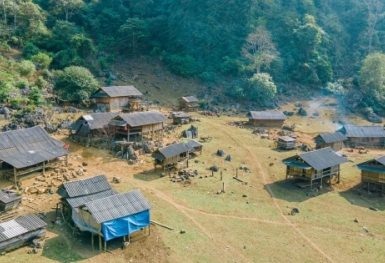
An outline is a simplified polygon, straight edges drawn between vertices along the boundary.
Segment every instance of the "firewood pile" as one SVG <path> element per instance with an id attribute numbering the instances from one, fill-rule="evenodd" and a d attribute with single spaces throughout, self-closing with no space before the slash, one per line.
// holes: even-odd
<path id="1" fill-rule="evenodd" d="M 177 175 L 172 175 L 170 181 L 172 182 L 176 182 L 189 181 L 191 177 L 194 177 L 198 175 L 198 171 L 196 170 L 193 171 L 191 168 L 189 171 L 185 170 L 179 171 Z"/>

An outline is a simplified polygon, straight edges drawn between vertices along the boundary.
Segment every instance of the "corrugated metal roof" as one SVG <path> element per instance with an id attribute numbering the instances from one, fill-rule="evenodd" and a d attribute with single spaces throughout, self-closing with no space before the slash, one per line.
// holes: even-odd
<path id="1" fill-rule="evenodd" d="M 113 189 L 109 189 L 109 190 L 104 191 L 93 194 L 91 194 L 83 196 L 79 196 L 71 198 L 68 198 L 66 199 L 70 206 L 75 209 L 83 205 L 88 202 L 96 200 L 102 198 L 110 196 L 118 193 L 117 191 Z"/>
<path id="2" fill-rule="evenodd" d="M 259 120 L 286 120 L 286 116 L 280 111 L 250 111 L 247 115 L 247 117 L 252 119 Z"/>
<path id="3" fill-rule="evenodd" d="M 288 136 L 281 136 L 277 139 L 287 142 L 290 142 L 295 141 L 297 140 L 293 138 Z"/>
<path id="4" fill-rule="evenodd" d="M 34 214 L 31 214 L 24 216 L 1 223 L 0 224 L 0 241 L 4 241 L 10 239 L 37 229 L 45 227 L 47 224 L 35 215 Z"/>
<path id="5" fill-rule="evenodd" d="M 1 189 L 0 192 L 0 201 L 7 204 L 8 203 L 17 200 L 21 199 L 22 197 L 19 193 L 19 196 L 16 192 L 10 191 L 7 189 Z"/>
<path id="6" fill-rule="evenodd" d="M 125 121 L 131 127 L 136 127 L 140 126 L 153 124 L 166 122 L 169 120 L 163 114 L 158 111 L 149 111 L 145 112 L 139 112 L 123 114 L 120 114 L 119 117 Z"/>
<path id="7" fill-rule="evenodd" d="M 99 129 L 100 129 L 108 125 L 109 122 L 115 117 L 119 115 L 119 112 L 114 112 L 116 113 L 96 113 L 89 115 L 83 115 L 81 118 L 85 121 L 86 121 L 90 130 Z"/>
<path id="8" fill-rule="evenodd" d="M 190 118 L 191 116 L 190 114 L 183 112 L 172 112 L 170 114 L 172 119 L 173 118 Z"/>
<path id="9" fill-rule="evenodd" d="M 158 149 L 158 150 L 165 158 L 169 158 L 180 154 L 186 152 L 190 151 L 193 149 L 190 147 L 182 142 L 183 143 L 172 144 L 168 146 L 161 148 Z"/>
<path id="10" fill-rule="evenodd" d="M 184 96 L 186 97 L 181 97 L 181 99 L 189 103 L 192 102 L 199 102 L 199 100 L 194 96 Z"/>
<path id="11" fill-rule="evenodd" d="M 93 194 L 101 192 L 108 190 L 112 190 L 112 188 L 107 179 L 104 175 L 98 175 L 93 177 L 74 181 L 68 182 L 64 182 L 63 185 L 69 197 L 75 197 Z"/>
<path id="12" fill-rule="evenodd" d="M 383 165 L 385 165 L 385 155 L 375 158 L 375 160 Z"/>
<path id="13" fill-rule="evenodd" d="M 316 170 L 321 170 L 337 165 L 347 162 L 348 160 L 345 158 L 336 154 L 331 147 L 321 149 L 301 154 L 298 155 L 301 159 L 311 166 Z"/>
<path id="14" fill-rule="evenodd" d="M 345 135 L 340 132 L 335 132 L 333 133 L 325 133 L 319 134 L 319 135 L 325 143 L 331 143 L 335 142 L 344 141 L 348 139 Z M 317 135 L 316 139 L 318 137 Z"/>
<path id="15" fill-rule="evenodd" d="M 85 206 L 92 215 L 97 222 L 101 223 L 130 215 L 136 214 L 143 211 L 147 210 L 151 208 L 151 206 L 145 197 L 141 194 L 140 190 L 136 190 L 125 193 L 114 195 L 104 198 L 99 199 L 86 203 Z"/>
<path id="16" fill-rule="evenodd" d="M 361 126 L 345 125 L 341 130 L 343 131 L 344 129 L 346 137 L 365 138 L 380 138 L 385 137 L 385 132 L 381 126 Z"/>
<path id="17" fill-rule="evenodd" d="M 100 89 L 90 96 L 90 98 L 95 98 L 100 96 L 96 95 L 101 91 L 103 91 L 110 97 L 116 97 L 135 96 L 142 96 L 143 94 L 133 86 L 112 86 L 108 87 L 101 87 Z"/>
<path id="18" fill-rule="evenodd" d="M 20 168 L 31 166 L 57 157 L 67 155 L 69 152 L 61 147 L 65 144 L 55 139 L 51 138 L 45 130 L 40 126 L 36 126 L 31 128 L 16 130 L 0 133 L 0 160 L 1 160 L 19 169 Z"/>
<path id="19" fill-rule="evenodd" d="M 199 142 L 195 140 L 191 140 L 185 143 L 189 148 L 191 148 L 200 147 L 204 145 Z"/>
<path id="20" fill-rule="evenodd" d="M 372 166 L 363 164 L 360 164 L 356 165 L 357 168 L 361 170 L 377 173 L 381 174 L 385 174 L 385 167 Z"/>

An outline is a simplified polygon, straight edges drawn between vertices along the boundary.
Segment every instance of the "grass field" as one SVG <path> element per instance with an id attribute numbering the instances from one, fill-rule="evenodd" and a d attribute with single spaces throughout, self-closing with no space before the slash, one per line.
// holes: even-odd
<path id="1" fill-rule="evenodd" d="M 369 158 L 383 154 L 383 150 L 372 150 L 367 154 L 348 153 L 349 162 L 342 165 L 341 183 L 330 186 L 325 184 L 315 197 L 308 196 L 309 189 L 300 189 L 290 181 L 285 181 L 285 166 L 280 163 L 282 159 L 300 152 L 299 150 L 281 151 L 274 150 L 274 141 L 252 134 L 252 128 L 238 128 L 227 123 L 242 118 L 225 116 L 219 118 L 196 115 L 201 121 L 197 123 L 200 136 L 213 136 L 212 140 L 204 145 L 203 153 L 190 161 L 190 169 L 198 170 L 199 176 L 192 179 L 190 184 L 171 182 L 168 176 L 160 177 L 162 170 L 153 171 L 151 156 L 141 156 L 142 164 L 132 165 L 112 157 L 107 151 L 71 144 L 71 162 L 76 165 L 85 160 L 89 163 L 86 177 L 103 173 L 109 178 L 120 176 L 124 182 L 113 186 L 120 192 L 140 188 L 152 205 L 151 218 L 172 227 L 173 231 L 153 225 L 151 235 L 131 244 L 126 250 L 121 250 L 119 241 L 109 243 L 109 254 L 91 250 L 89 235 L 74 236 L 66 226 L 60 227 L 49 224 L 46 245 L 39 255 L 26 255 L 28 247 L 0 256 L 0 262 L 31 262 L 35 260 L 42 262 L 380 262 L 385 260 L 383 249 L 385 245 L 385 203 L 383 197 L 353 189 L 360 181 L 359 171 L 353 165 Z M 317 131 L 317 125 L 304 125 L 315 120 L 296 116 L 287 121 L 297 123 L 298 131 L 303 140 L 310 140 Z M 50 222 L 54 216 L 52 208 L 58 199 L 55 195 L 41 202 L 40 210 L 49 212 L 46 221 Z M 233 157 L 231 163 L 215 154 L 219 148 Z M 212 177 L 208 168 L 215 164 L 221 169 Z M 301 212 L 294 216 L 288 215 L 294 206 Z M 247 186 L 233 179 L 238 168 L 238 179 L 246 181 Z M 33 183 L 35 179 L 31 176 L 24 180 L 23 184 Z M 225 182 L 225 193 L 217 194 Z M 21 212 L 34 211 L 22 206 Z M 175 140 L 174 135 L 169 135 L 168 140 Z M 376 207 L 379 211 L 370 210 L 369 206 Z M 248 167 L 249 173 L 239 167 Z M 186 234 L 179 234 L 180 230 L 184 230 Z M 365 232 L 363 227 L 371 231 Z M 223 180 L 219 179 L 222 172 Z"/>

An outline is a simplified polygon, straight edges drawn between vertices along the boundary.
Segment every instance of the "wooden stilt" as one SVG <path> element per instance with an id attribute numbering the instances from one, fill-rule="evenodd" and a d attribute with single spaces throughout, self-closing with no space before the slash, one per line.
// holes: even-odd
<path id="1" fill-rule="evenodd" d="M 320 188 L 322 188 L 323 177 L 321 177 L 320 182 Z"/>
<path id="2" fill-rule="evenodd" d="M 102 241 L 100 233 L 99 236 L 99 250 L 102 251 Z"/>
<path id="3" fill-rule="evenodd" d="M 225 182 L 223 182 L 223 187 L 222 192 L 225 193 Z"/>
<path id="4" fill-rule="evenodd" d="M 369 192 L 369 185 L 370 185 L 368 181 L 367 183 L 367 192 L 369 195 L 370 190 Z"/>
<path id="5" fill-rule="evenodd" d="M 17 171 L 15 167 L 14 168 L 14 185 L 17 186 Z"/>
<path id="6" fill-rule="evenodd" d="M 220 180 L 223 180 L 222 174 L 222 170 L 220 173 Z"/>
<path id="7" fill-rule="evenodd" d="M 94 251 L 94 234 L 92 233 L 91 239 L 92 247 L 92 251 Z"/>
<path id="8" fill-rule="evenodd" d="M 151 223 L 149 226 L 149 237 L 151 234 Z"/>
<path id="9" fill-rule="evenodd" d="M 123 240 L 125 243 L 126 239 L 126 236 L 123 236 Z"/>
<path id="10" fill-rule="evenodd" d="M 310 188 L 312 191 L 312 185 L 313 179 L 311 179 L 310 182 Z"/>
<path id="11" fill-rule="evenodd" d="M 107 243 L 105 239 L 104 240 L 104 252 L 107 252 Z"/>

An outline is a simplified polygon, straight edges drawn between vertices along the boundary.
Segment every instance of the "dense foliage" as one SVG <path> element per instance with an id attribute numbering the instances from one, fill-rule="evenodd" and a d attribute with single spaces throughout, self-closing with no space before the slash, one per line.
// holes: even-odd
<path id="1" fill-rule="evenodd" d="M 100 70 L 108 70 L 115 56 L 152 56 L 165 62 L 170 71 L 185 77 L 199 78 L 207 82 L 216 82 L 225 76 L 229 83 L 226 93 L 232 97 L 255 100 L 255 96 L 250 93 L 250 88 L 255 81 L 255 74 L 269 74 L 269 81 L 281 92 L 294 86 L 328 90 L 332 83 L 343 83 L 345 79 L 355 79 L 351 88 L 362 89 L 363 93 L 370 94 L 371 84 L 363 80 L 368 63 L 365 59 L 364 68 L 360 71 L 364 58 L 375 52 L 383 52 L 385 48 L 385 4 L 384 0 L 336 0 L 332 1 L 316 0 L 232 0 L 225 3 L 221 0 L 61 0 L 0 0 L 0 46 L 23 49 L 24 59 L 33 61 L 39 71 L 48 68 L 61 70 L 71 66 L 88 67 L 93 74 L 101 75 Z M 22 61 L 18 63 L 19 74 L 28 78 L 35 74 L 28 63 Z M 366 103 L 380 104 L 385 101 L 376 88 L 377 95 L 367 99 Z M 4 70 L 0 75 L 1 85 L 8 85 L 2 79 L 8 79 Z"/>

